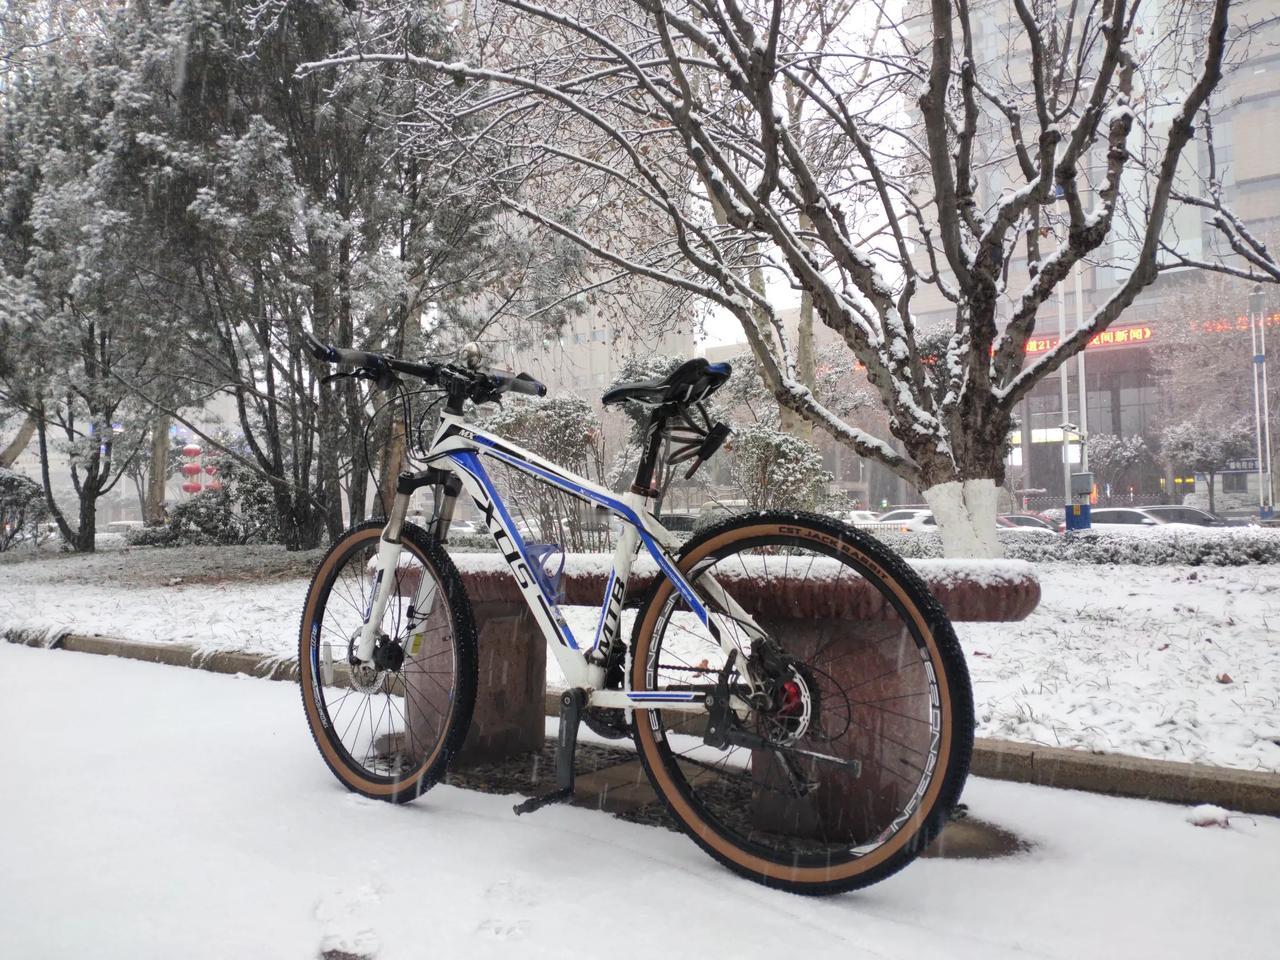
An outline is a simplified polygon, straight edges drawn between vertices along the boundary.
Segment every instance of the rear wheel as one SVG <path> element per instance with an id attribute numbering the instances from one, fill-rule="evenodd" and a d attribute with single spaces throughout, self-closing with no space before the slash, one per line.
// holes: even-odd
<path id="1" fill-rule="evenodd" d="M 786 513 L 732 518 L 690 541 L 680 553 L 679 568 L 749 660 L 763 687 L 752 692 L 735 665 L 724 675 L 731 691 L 752 704 L 729 718 L 731 727 L 754 742 L 718 748 L 706 744 L 707 715 L 648 710 L 634 713 L 637 748 L 651 780 L 683 828 L 703 849 L 736 872 L 764 884 L 803 893 L 832 893 L 872 884 L 902 868 L 932 841 L 960 794 L 968 770 L 973 738 L 972 696 L 963 658 L 947 616 L 912 569 L 876 540 L 828 518 Z M 635 691 L 714 691 L 728 658 L 670 581 L 663 578 L 637 618 L 632 641 L 631 683 Z M 756 637 L 697 581 L 709 573 L 768 635 Z"/>
<path id="2" fill-rule="evenodd" d="M 400 803 L 414 799 L 440 779 L 466 735 L 474 705 L 477 677 L 475 628 L 469 603 L 457 570 L 442 548 L 418 527 L 406 524 L 402 533 L 402 551 L 384 616 L 378 627 L 373 665 L 352 665 L 352 655 L 372 596 L 382 522 L 370 522 L 347 531 L 331 548 L 313 578 L 302 617 L 300 637 L 300 686 L 309 727 L 326 763 L 345 786 L 366 796 Z"/>

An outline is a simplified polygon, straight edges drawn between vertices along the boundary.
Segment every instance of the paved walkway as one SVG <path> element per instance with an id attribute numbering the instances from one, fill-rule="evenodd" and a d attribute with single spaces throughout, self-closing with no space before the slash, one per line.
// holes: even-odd
<path id="1" fill-rule="evenodd" d="M 1263 817 L 1236 820 L 1229 829 L 1192 827 L 1180 807 L 975 779 L 964 795 L 973 816 L 1005 827 L 1035 844 L 1031 852 L 993 860 L 925 860 L 866 892 L 817 901 L 776 893 L 733 877 L 678 834 L 571 807 L 555 807 L 516 819 L 509 798 L 444 786 L 405 808 L 366 801 L 342 791 L 321 761 L 305 730 L 296 687 L 96 656 L 0 645 L 0 724 L 5 785 L 0 798 L 0 956 L 29 958 L 304 958 L 314 960 L 326 950 L 384 959 L 434 957 L 564 957 L 569 940 L 605 957 L 796 956 L 917 960 L 944 958 L 1272 958 L 1280 938 L 1280 917 L 1273 908 L 1280 821 Z"/>

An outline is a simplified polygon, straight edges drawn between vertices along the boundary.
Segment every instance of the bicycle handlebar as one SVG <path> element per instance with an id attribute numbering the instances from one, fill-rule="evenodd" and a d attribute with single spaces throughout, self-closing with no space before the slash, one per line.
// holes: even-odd
<path id="1" fill-rule="evenodd" d="M 450 364 L 429 363 L 421 364 L 400 360 L 391 356 L 326 345 L 309 333 L 303 333 L 306 348 L 315 358 L 323 362 L 352 366 L 370 371 L 375 374 L 384 374 L 390 371 L 407 374 L 432 385 L 452 389 L 457 388 L 476 403 L 508 392 L 541 397 L 547 393 L 546 386 L 525 373 L 515 374 L 506 371 L 486 370 L 471 370 Z"/>

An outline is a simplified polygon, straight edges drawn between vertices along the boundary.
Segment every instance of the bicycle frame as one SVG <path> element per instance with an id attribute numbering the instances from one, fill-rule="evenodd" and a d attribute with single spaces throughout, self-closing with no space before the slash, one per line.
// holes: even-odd
<path id="1" fill-rule="evenodd" d="M 736 631 L 720 629 L 718 615 L 706 607 L 677 567 L 671 552 L 678 543 L 650 511 L 650 496 L 633 490 L 621 497 L 488 432 L 464 423 L 460 414 L 446 409 L 425 457 L 427 470 L 402 476 L 394 506 L 380 541 L 374 585 L 356 653 L 359 659 L 368 663 L 390 594 L 401 547 L 400 534 L 412 490 L 441 483 L 441 471 L 452 473 L 480 512 L 569 685 L 587 691 L 590 706 L 643 710 L 656 705 L 667 711 L 705 712 L 704 694 L 694 691 L 631 691 L 627 679 L 624 690 L 605 690 L 605 656 L 620 630 L 621 611 L 634 559 L 641 545 L 727 654 L 738 651 L 737 670 L 753 689 L 757 686 L 747 664 L 748 651 L 737 646 Z M 488 456 L 579 499 L 606 509 L 622 521 L 623 531 L 615 550 L 593 639 L 575 638 L 554 597 L 548 597 L 536 575 L 523 539 L 483 465 L 480 458 Z M 740 626 L 756 636 L 765 636 L 751 616 L 706 573 L 699 578 L 700 587 Z M 425 619 L 434 601 L 435 582 L 424 576 L 412 606 L 414 620 Z M 445 497 L 438 507 L 436 522 L 446 534 L 458 488 L 445 485 Z M 748 707 L 734 696 L 736 710 Z"/>

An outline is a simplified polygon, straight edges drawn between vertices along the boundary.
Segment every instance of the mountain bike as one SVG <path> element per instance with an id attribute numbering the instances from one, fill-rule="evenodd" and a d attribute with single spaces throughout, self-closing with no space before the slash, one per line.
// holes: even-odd
<path id="1" fill-rule="evenodd" d="M 806 513 L 765 511 L 724 519 L 681 544 L 653 513 L 661 478 L 687 463 L 689 476 L 718 451 L 731 431 L 710 417 L 705 402 L 730 376 L 730 365 L 690 359 L 663 379 L 618 385 L 603 395 L 604 404 L 633 402 L 649 411 L 642 452 L 630 491 L 620 496 L 466 421 L 466 403 L 489 404 L 511 394 L 543 396 L 546 388 L 532 378 L 466 364 L 404 361 L 391 356 L 328 346 L 308 337 L 308 349 L 319 360 L 347 368 L 331 376 L 365 378 L 384 390 L 404 390 L 406 379 L 439 391 L 441 409 L 431 437 L 417 444 L 414 467 L 400 473 L 389 517 L 350 528 L 333 544 L 314 575 L 300 624 L 300 680 L 307 720 L 324 760 L 345 787 L 371 798 L 409 802 L 441 779 L 467 734 L 477 686 L 476 624 L 463 578 L 445 548 L 457 500 L 465 496 L 498 548 L 565 678 L 555 759 L 556 790 L 517 805 L 522 814 L 573 797 L 575 751 L 581 723 L 610 738 L 629 737 L 654 790 L 679 826 L 712 857 L 753 881 L 805 894 L 834 893 L 875 883 L 901 868 L 931 843 L 959 796 L 968 770 L 973 738 L 972 698 L 964 659 L 946 615 L 913 570 L 878 541 L 831 518 Z M 621 527 L 592 633 L 571 630 L 543 553 L 523 535 L 484 464 L 492 460 L 613 516 Z M 627 596 L 635 558 L 643 550 L 654 571 L 652 586 L 639 598 Z M 431 491 L 432 513 L 425 527 L 405 522 L 410 496 L 423 487 Z M 624 605 L 637 607 L 628 643 L 621 638 Z"/>

